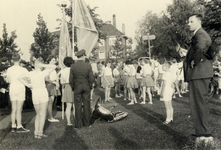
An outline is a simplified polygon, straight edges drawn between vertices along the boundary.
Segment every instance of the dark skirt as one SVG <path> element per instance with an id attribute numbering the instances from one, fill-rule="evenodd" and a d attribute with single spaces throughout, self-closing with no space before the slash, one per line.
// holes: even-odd
<path id="1" fill-rule="evenodd" d="M 56 85 L 48 82 L 47 81 L 46 86 L 47 90 L 50 98 L 50 96 L 57 96 L 61 95 L 61 93 L 59 89 L 56 89 Z"/>
<path id="2" fill-rule="evenodd" d="M 104 79 L 104 76 L 102 81 L 102 86 L 103 88 L 106 88 L 106 87 L 113 87 L 114 86 L 114 80 L 112 76 L 105 76 L 106 80 Z M 108 80 L 106 81 L 106 80 Z M 108 81 L 108 82 L 107 82 Z"/>
<path id="3" fill-rule="evenodd" d="M 135 76 L 130 76 L 129 78 L 128 76 L 127 86 L 125 87 L 129 88 L 133 88 L 132 89 L 138 88 L 137 80 L 136 80 Z"/>
<path id="4" fill-rule="evenodd" d="M 143 86 L 150 87 L 154 86 L 154 82 L 151 76 L 152 75 L 145 75 L 147 76 L 143 78 L 141 84 L 142 88 Z"/>
<path id="5" fill-rule="evenodd" d="M 140 87 L 141 86 L 142 78 L 138 79 L 137 78 L 138 87 Z"/>
<path id="6" fill-rule="evenodd" d="M 74 94 L 70 85 L 71 84 L 65 84 L 61 86 L 63 87 L 62 90 L 62 102 L 64 102 L 73 103 L 74 101 Z"/>
<path id="7" fill-rule="evenodd" d="M 126 75 L 124 75 L 123 78 L 123 86 L 126 87 L 127 85 L 128 80 L 128 76 Z"/>

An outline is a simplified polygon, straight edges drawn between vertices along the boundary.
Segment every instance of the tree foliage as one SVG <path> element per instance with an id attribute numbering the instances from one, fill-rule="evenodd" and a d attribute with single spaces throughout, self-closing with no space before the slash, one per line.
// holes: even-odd
<path id="1" fill-rule="evenodd" d="M 217 42 L 217 44 L 221 45 L 221 1 L 219 0 L 214 0 L 208 1 L 202 0 L 198 0 L 198 3 L 204 7 L 204 18 L 203 23 L 202 25 L 205 30 L 209 33 L 212 38 L 212 40 Z"/>
<path id="2" fill-rule="evenodd" d="M 123 46 L 123 42 L 120 36 L 116 36 L 116 39 L 113 46 L 112 46 L 114 50 L 112 54 L 112 55 L 116 57 L 116 60 L 119 60 L 117 59 L 123 57 L 123 51 L 125 47 Z"/>
<path id="3" fill-rule="evenodd" d="M 7 27 L 6 29 L 6 24 L 3 24 L 3 31 L 2 38 L 0 38 L 0 57 L 6 57 L 10 60 L 13 53 L 14 52 L 19 52 L 15 49 L 18 47 L 15 42 L 16 37 L 17 39 L 16 31 L 12 31 L 10 36 L 8 36 Z"/>
<path id="4" fill-rule="evenodd" d="M 181 45 L 181 47 L 188 49 L 190 44 L 190 41 L 192 34 L 189 30 L 187 24 L 188 19 L 190 14 L 197 13 L 205 14 L 205 20 L 203 26 L 206 29 L 210 30 L 212 36 L 216 37 L 220 36 L 220 13 L 218 13 L 220 10 L 220 0 L 213 0 L 209 1 L 203 0 L 173 0 L 173 3 L 167 7 L 166 11 L 165 11 L 160 15 L 153 14 L 151 11 L 147 12 L 145 16 L 138 22 L 138 29 L 136 33 L 136 40 L 138 44 L 136 51 L 141 54 L 148 56 L 147 52 L 148 46 L 142 39 L 142 36 L 147 35 L 148 32 L 151 35 L 155 35 L 156 39 L 150 42 L 153 47 L 151 50 L 151 54 L 156 56 L 160 58 L 166 58 L 168 59 L 173 58 L 180 59 L 176 51 L 177 44 Z"/>
<path id="5" fill-rule="evenodd" d="M 56 39 L 56 36 L 49 32 L 46 22 L 44 21 L 42 16 L 40 15 L 42 14 L 38 14 L 38 18 L 37 25 L 38 26 L 33 34 L 34 39 L 34 43 L 31 44 L 31 46 L 30 50 L 32 54 L 35 58 L 39 58 L 40 57 L 45 61 L 47 60 L 50 55 L 52 55 L 52 52 L 57 46 L 58 48 L 57 44 L 58 44 L 55 39 Z"/>

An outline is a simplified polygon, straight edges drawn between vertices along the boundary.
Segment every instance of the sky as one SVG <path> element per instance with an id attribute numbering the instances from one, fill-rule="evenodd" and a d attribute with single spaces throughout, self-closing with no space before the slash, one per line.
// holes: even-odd
<path id="1" fill-rule="evenodd" d="M 59 27 L 59 22 L 56 21 L 56 19 L 61 18 L 61 9 L 56 5 L 65 2 L 70 6 L 70 0 L 0 0 L 0 35 L 2 39 L 3 22 L 6 23 L 7 30 L 9 34 L 16 29 L 16 33 L 18 36 L 15 42 L 24 54 L 22 59 L 29 60 L 30 55 L 29 52 L 30 46 L 34 41 L 33 34 L 37 26 L 37 17 L 40 12 L 42 16 L 45 21 L 50 32 L 56 31 L 56 27 Z M 110 20 L 113 24 L 113 14 L 117 15 L 116 16 L 116 25 L 118 30 L 122 31 L 122 24 L 125 24 L 125 34 L 133 39 L 134 39 L 135 35 L 136 25 L 137 21 L 141 19 L 148 11 L 159 14 L 163 11 L 165 11 L 167 6 L 172 3 L 172 0 L 84 0 L 86 4 L 90 6 L 91 8 L 98 7 L 94 13 L 99 14 L 99 18 L 105 22 Z"/>

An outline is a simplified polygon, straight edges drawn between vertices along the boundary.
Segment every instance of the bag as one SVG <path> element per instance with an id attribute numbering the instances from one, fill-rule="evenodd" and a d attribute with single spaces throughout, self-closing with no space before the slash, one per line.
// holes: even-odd
<path id="1" fill-rule="evenodd" d="M 208 60 L 213 60 L 218 52 L 218 47 L 216 43 L 214 42 L 213 42 L 205 54 L 204 54 Z"/>

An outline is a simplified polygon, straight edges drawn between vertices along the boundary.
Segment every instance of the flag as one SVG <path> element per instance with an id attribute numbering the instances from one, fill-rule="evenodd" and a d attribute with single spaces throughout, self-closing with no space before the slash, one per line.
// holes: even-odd
<path id="1" fill-rule="evenodd" d="M 72 57 L 71 43 L 70 42 L 69 33 L 67 24 L 65 15 L 64 10 L 62 14 L 62 19 L 61 30 L 60 34 L 59 49 L 59 65 L 61 68 L 61 69 L 65 67 L 63 63 L 64 58 L 68 56 Z"/>
<path id="2" fill-rule="evenodd" d="M 86 49 L 86 56 L 89 57 L 91 53 L 92 50 L 97 42 L 98 38 L 98 33 L 95 26 L 91 16 L 87 7 L 84 1 L 85 0 L 73 0 L 73 12 L 72 12 L 74 19 L 73 17 L 74 22 L 73 24 L 73 28 L 76 27 L 77 41 L 78 50 L 84 49 L 85 51 Z"/>

